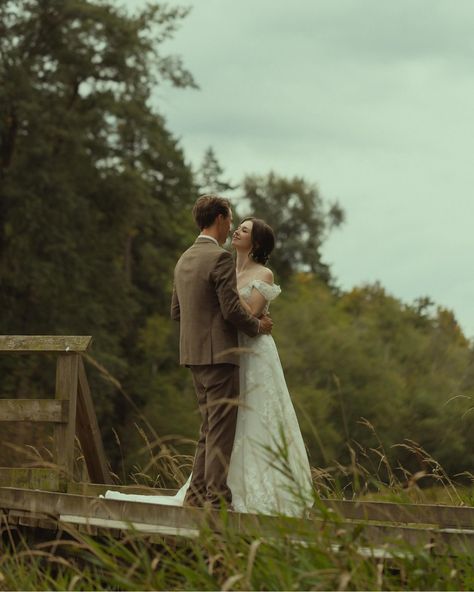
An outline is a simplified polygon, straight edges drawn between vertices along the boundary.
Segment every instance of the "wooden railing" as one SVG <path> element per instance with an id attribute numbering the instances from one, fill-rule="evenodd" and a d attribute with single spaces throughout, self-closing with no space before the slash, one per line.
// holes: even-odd
<path id="1" fill-rule="evenodd" d="M 90 336 L 0 336 L 0 355 L 11 354 L 53 354 L 57 356 L 56 367 L 55 397 L 16 399 L 0 398 L 0 422 L 46 422 L 54 424 L 53 462 L 45 467 L 0 467 L 0 485 L 6 486 L 27 487 L 46 490 L 66 491 L 73 474 L 75 436 L 79 438 L 90 482 L 110 484 L 113 482 L 106 459 L 82 356 L 87 350 L 92 340 Z"/>

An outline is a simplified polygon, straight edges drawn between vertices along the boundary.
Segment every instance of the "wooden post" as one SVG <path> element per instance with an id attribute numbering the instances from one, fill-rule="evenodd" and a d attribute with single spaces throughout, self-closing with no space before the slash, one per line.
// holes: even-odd
<path id="1" fill-rule="evenodd" d="M 57 361 L 56 380 L 56 391 L 55 396 L 56 400 L 64 400 L 68 401 L 68 412 L 67 423 L 55 425 L 55 439 L 56 463 L 60 471 L 61 489 L 66 489 L 68 480 L 72 478 L 73 473 L 74 451 L 75 428 L 76 420 L 76 410 L 78 379 L 79 354 L 73 353 L 59 354 Z"/>
<path id="2" fill-rule="evenodd" d="M 90 480 L 94 483 L 112 484 L 113 480 L 108 466 L 104 450 L 87 378 L 82 358 L 80 358 L 78 369 L 78 388 L 76 430 L 84 456 Z"/>
<path id="3" fill-rule="evenodd" d="M 81 354 L 87 350 L 91 342 L 91 336 L 10 336 L 0 335 L 0 353 L 17 354 L 40 353 L 53 353 L 57 355 L 55 399 L 0 399 L 0 421 L 25 421 L 54 423 L 54 466 L 47 469 L 38 467 L 0 468 L 0 485 L 17 485 L 54 489 L 67 490 L 68 482 L 73 482 L 74 450 L 76 430 L 83 452 L 89 478 L 96 483 L 112 484 L 113 480 L 106 459 L 99 428 Z"/>

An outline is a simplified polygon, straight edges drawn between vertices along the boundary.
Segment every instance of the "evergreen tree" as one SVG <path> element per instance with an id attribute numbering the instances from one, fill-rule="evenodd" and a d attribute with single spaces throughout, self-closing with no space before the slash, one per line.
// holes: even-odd
<path id="1" fill-rule="evenodd" d="M 203 160 L 197 174 L 197 181 L 201 194 L 209 193 L 219 194 L 234 190 L 238 187 L 230 183 L 222 178 L 224 171 L 218 160 L 212 147 L 209 147 L 204 154 Z"/>
<path id="2" fill-rule="evenodd" d="M 193 235 L 190 210 L 196 194 L 191 172 L 184 161 L 183 152 L 152 105 L 152 94 L 157 85 L 166 82 L 183 88 L 196 85 L 178 58 L 161 54 L 162 41 L 172 34 L 187 10 L 152 4 L 132 16 L 118 9 L 114 3 L 85 0 L 4 0 L 0 6 L 0 305 L 3 311 L 1 332 L 9 334 L 92 334 L 95 340 L 94 355 L 129 388 L 130 368 L 134 368 L 142 358 L 136 339 L 151 316 L 168 314 L 173 264 Z M 95 386 L 95 398 L 103 426 L 129 419 L 128 410 L 113 388 L 99 382 Z M 30 375 L 37 389 L 51 379 L 31 362 Z M 8 387 L 14 392 L 27 374 L 18 372 L 16 380 L 9 379 Z M 15 371 L 10 361 L 0 361 L 10 374 Z"/>
<path id="3" fill-rule="evenodd" d="M 281 177 L 274 173 L 265 176 L 247 176 L 243 183 L 243 203 L 240 209 L 250 215 L 262 218 L 273 227 L 276 235 L 276 243 L 275 250 L 271 257 L 270 265 L 280 281 L 286 282 L 293 273 L 300 271 L 310 271 L 327 282 L 330 278 L 329 266 L 323 262 L 320 250 L 324 240 L 331 229 L 340 225 L 344 220 L 344 212 L 335 202 L 327 209 L 316 186 L 308 183 L 304 179 L 296 177 L 291 179 Z"/>

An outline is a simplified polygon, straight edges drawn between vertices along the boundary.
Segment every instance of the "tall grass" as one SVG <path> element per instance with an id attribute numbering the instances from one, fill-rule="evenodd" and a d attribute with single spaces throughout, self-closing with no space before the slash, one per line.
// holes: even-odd
<path id="1" fill-rule="evenodd" d="M 457 590 L 474 588 L 474 565 L 470 556 L 434 555 L 432 545 L 415 547 L 394 539 L 375 549 L 362 526 L 347 530 L 339 517 L 328 509 L 319 497 L 375 497 L 400 501 L 425 501 L 419 481 L 430 477 L 451 503 L 466 503 L 458 489 L 434 460 L 414 443 L 405 441 L 404 445 L 425 458 L 424 475 L 413 475 L 390 466 L 381 444 L 368 451 L 354 448 L 349 467 L 336 466 L 314 471 L 315 496 L 312 514 L 305 522 L 282 518 L 271 535 L 257 527 L 242 534 L 233 529 L 225 509 L 221 512 L 217 524 L 201 526 L 198 537 L 194 539 L 151 536 L 129 531 L 118 538 L 111 535 L 91 537 L 72 526 L 51 540 L 38 540 L 42 531 L 20 530 L 3 522 L 2 527 L 2 553 L 0 557 L 0 590 L 348 590 Z M 157 473 L 169 472 L 165 479 L 180 480 L 184 459 L 179 456 L 175 458 L 170 442 L 155 442 L 145 439 L 144 451 L 150 456 L 146 467 L 152 474 L 151 481 L 156 481 Z M 285 457 L 285 450 L 278 450 L 281 459 Z M 358 462 L 360 455 L 367 462 L 363 465 Z M 25 539 L 25 533 L 30 533 L 30 540 Z"/>
<path id="2" fill-rule="evenodd" d="M 336 464 L 312 471 L 315 490 L 313 510 L 307 520 L 298 522 L 282 518 L 271 535 L 256 527 L 242 534 L 232 528 L 228 513 L 222 510 L 217 524 L 200 526 L 199 537 L 192 539 L 150 536 L 129 530 L 118 538 L 111 535 L 92 537 L 73 527 L 45 541 L 45 531 L 23 530 L 8 524 L 4 518 L 1 525 L 0 590 L 364 590 L 449 590 L 474 589 L 474 563 L 469 555 L 435 555 L 432 546 L 411 546 L 399 540 L 387 540 L 386 544 L 374 548 L 362 525 L 354 529 L 343 528 L 342 520 L 321 501 L 322 497 L 345 499 L 382 499 L 401 502 L 441 501 L 460 505 L 472 503 L 471 489 L 459 487 L 430 455 L 414 442 L 406 441 L 400 445 L 421 460 L 422 469 L 413 474 L 400 466 L 392 467 L 387 453 L 371 424 L 362 420 L 375 437 L 376 445 L 367 450 L 353 442 L 348 442 L 350 461 L 347 466 Z M 189 473 L 192 458 L 177 453 L 173 439 L 160 439 L 148 424 L 137 428 L 143 440 L 142 463 L 135 466 L 126 480 L 150 486 L 181 485 Z M 285 473 L 285 450 L 277 449 L 276 465 Z M 30 451 L 44 463 L 47 459 L 37 451 Z"/>
<path id="3" fill-rule="evenodd" d="M 362 527 L 350 534 L 338 527 L 337 518 L 328 518 L 324 524 L 309 521 L 299 527 L 296 535 L 305 542 L 295 540 L 295 531 L 283 526 L 279 536 L 266 536 L 257 531 L 241 535 L 227 525 L 226 517 L 223 513 L 218 532 L 203 526 L 198 539 L 154 539 L 132 532 L 120 540 L 111 537 L 92 538 L 73 529 L 69 530 L 67 538 L 30 545 L 12 530 L 3 529 L 4 551 L 0 559 L 0 590 L 304 590 L 449 590 L 474 589 L 474 570 L 471 557 L 433 556 L 429 547 L 414 548 L 402 543 L 392 542 L 389 555 L 378 557 L 372 552 Z"/>

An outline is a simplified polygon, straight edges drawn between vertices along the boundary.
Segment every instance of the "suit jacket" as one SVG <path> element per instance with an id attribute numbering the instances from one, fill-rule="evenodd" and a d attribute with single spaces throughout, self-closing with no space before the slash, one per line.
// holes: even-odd
<path id="1" fill-rule="evenodd" d="M 250 336 L 257 336 L 259 321 L 242 308 L 237 291 L 235 265 L 230 253 L 209 239 L 199 237 L 196 241 L 179 259 L 175 268 L 173 293 L 171 307 L 171 317 L 180 323 L 180 364 L 185 365 L 204 365 L 224 363 L 239 364 L 239 354 L 233 350 L 238 347 L 238 329 Z"/>

